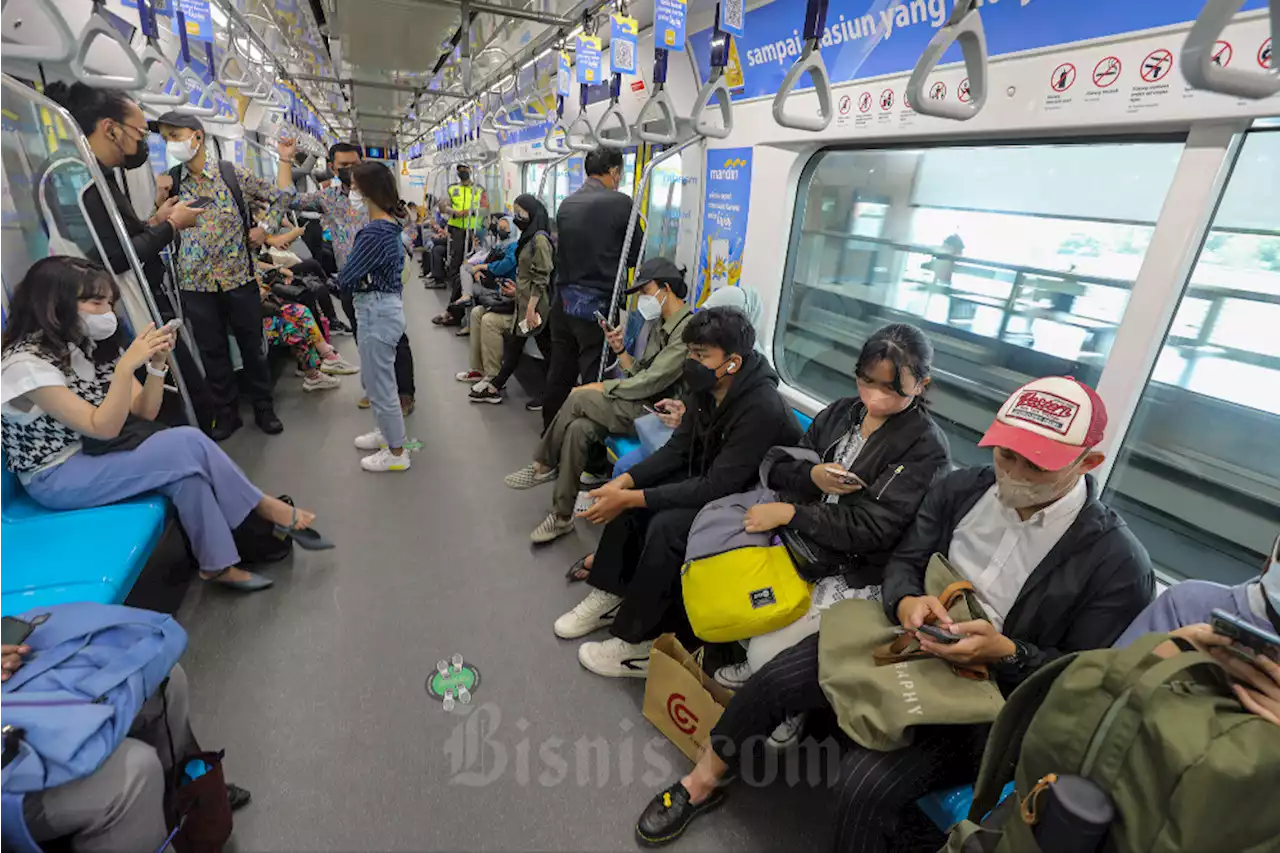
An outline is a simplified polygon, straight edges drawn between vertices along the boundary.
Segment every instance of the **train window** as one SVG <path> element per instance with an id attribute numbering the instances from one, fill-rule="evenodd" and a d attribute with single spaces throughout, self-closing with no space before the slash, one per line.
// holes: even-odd
<path id="1" fill-rule="evenodd" d="M 951 423 L 960 462 L 1005 395 L 1031 376 L 1066 373 L 1096 384 L 1183 148 L 1181 142 L 1097 142 L 950 148 L 822 151 L 807 166 L 798 198 L 775 347 L 779 367 L 788 383 L 823 400 L 854 393 L 853 366 L 862 342 L 876 327 L 896 320 L 924 327 L 937 348 L 936 412 Z"/>
<path id="2" fill-rule="evenodd" d="M 1280 407 L 1280 213 L 1270 199 L 1280 180 L 1280 131 L 1256 131 L 1247 136 L 1132 423 L 1108 483 L 1108 499 L 1120 510 L 1147 546 L 1158 566 L 1173 577 L 1203 577 L 1231 584 L 1255 574 L 1280 525 Z"/>
<path id="3" fill-rule="evenodd" d="M 678 154 L 658 164 L 651 173 L 648 192 L 647 221 L 648 236 L 645 248 L 645 259 L 656 257 L 674 258 L 678 247 L 682 201 L 682 155 Z"/>
<path id="4" fill-rule="evenodd" d="M 523 192 L 534 196 L 538 195 L 541 178 L 546 168 L 546 164 L 539 162 L 529 162 L 524 164 L 522 171 L 522 182 Z"/>

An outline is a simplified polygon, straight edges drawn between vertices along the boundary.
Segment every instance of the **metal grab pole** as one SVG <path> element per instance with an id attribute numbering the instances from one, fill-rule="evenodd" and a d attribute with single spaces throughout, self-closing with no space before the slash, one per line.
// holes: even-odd
<path id="1" fill-rule="evenodd" d="M 571 151 L 556 159 L 547 163 L 539 180 L 539 185 L 537 197 L 539 201 L 543 200 L 547 181 L 552 171 L 568 161 L 575 153 Z"/>
<path id="2" fill-rule="evenodd" d="M 611 323 L 617 312 L 628 266 L 628 258 L 642 201 L 647 190 L 649 180 L 655 167 L 676 154 L 693 145 L 702 142 L 704 137 L 696 135 L 689 139 L 663 151 L 651 158 L 642 171 L 638 188 L 632 206 L 614 285 L 609 310 L 606 316 Z M 602 357 L 597 381 L 603 381 L 605 369 L 609 356 L 609 350 L 607 339 L 602 345 Z M 640 246 L 642 251 L 648 235 L 648 228 Z M 636 259 L 642 260 L 639 254 Z"/>

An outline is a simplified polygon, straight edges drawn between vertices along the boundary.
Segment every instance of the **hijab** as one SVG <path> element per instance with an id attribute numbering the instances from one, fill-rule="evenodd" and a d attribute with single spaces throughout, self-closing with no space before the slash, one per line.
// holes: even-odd
<path id="1" fill-rule="evenodd" d="M 551 230 L 550 218 L 545 206 L 540 200 L 529 194 L 520 194 L 513 203 L 530 215 L 529 223 L 521 231 L 517 248 L 517 256 L 524 251 L 537 232 L 544 231 L 549 238 Z"/>
<path id="2" fill-rule="evenodd" d="M 758 331 L 763 315 L 763 306 L 759 294 L 752 289 L 740 286 L 723 286 L 711 293 L 703 303 L 701 308 L 726 307 L 734 308 L 745 314 L 753 329 Z M 757 334 L 756 348 L 758 352 L 764 353 L 759 334 Z"/>

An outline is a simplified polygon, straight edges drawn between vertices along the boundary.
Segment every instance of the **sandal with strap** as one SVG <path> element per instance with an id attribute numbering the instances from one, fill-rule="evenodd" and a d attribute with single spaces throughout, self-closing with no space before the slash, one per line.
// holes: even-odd
<path id="1" fill-rule="evenodd" d="M 297 528 L 297 509 L 293 506 L 291 520 L 289 525 L 274 525 L 274 534 L 281 539 L 291 536 L 296 544 L 305 550 L 317 551 L 331 549 L 335 547 L 333 543 L 313 528 Z"/>
<path id="2" fill-rule="evenodd" d="M 585 581 L 590 575 L 591 569 L 586 567 L 585 563 L 592 555 L 588 555 L 581 558 L 574 563 L 567 572 L 565 578 L 570 583 Z"/>

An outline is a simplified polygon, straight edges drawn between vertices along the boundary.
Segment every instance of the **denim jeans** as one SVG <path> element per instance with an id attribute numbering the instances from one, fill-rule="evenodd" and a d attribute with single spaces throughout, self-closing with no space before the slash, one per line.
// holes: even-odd
<path id="1" fill-rule="evenodd" d="M 361 360 L 361 376 L 377 425 L 390 448 L 401 448 L 405 440 L 405 427 L 399 400 L 395 369 L 396 351 L 399 342 L 405 331 L 405 320 L 401 293 L 377 292 L 357 292 L 353 299 L 359 329 L 358 348 Z"/>

